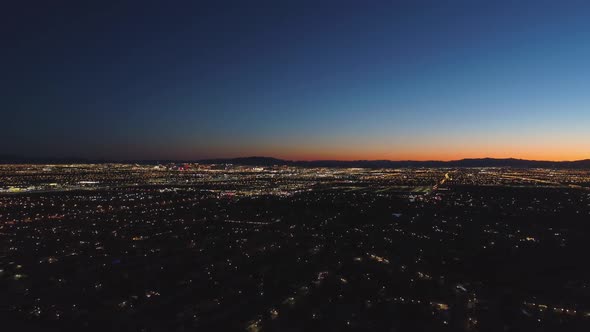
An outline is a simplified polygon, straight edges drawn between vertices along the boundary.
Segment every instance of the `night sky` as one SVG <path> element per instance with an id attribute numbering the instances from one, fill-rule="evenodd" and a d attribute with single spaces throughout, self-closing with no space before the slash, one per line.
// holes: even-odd
<path id="1" fill-rule="evenodd" d="M 0 155 L 133 159 L 191 159 L 260 155 L 291 159 L 438 159 L 445 160 L 472 157 L 507 157 L 554 160 L 590 159 L 590 1 L 404 1 L 210 1 L 25 1 L 1 4 Z"/>

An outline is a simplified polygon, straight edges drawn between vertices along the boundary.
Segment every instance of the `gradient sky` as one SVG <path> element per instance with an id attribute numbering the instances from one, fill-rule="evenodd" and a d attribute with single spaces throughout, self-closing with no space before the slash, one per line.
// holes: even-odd
<path id="1" fill-rule="evenodd" d="M 467 157 L 512 157 L 532 159 L 567 160 L 590 158 L 590 2 L 582 1 L 308 1 L 23 1 L 1 5 L 0 155 L 136 159 L 191 159 L 261 155 L 292 159 L 457 159 Z"/>

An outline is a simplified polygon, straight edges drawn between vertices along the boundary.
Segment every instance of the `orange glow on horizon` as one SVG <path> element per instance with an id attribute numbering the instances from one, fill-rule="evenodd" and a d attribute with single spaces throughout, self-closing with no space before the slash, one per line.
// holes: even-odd
<path id="1" fill-rule="evenodd" d="M 239 155 L 233 157 L 246 157 L 256 155 L 287 160 L 305 161 L 324 160 L 340 160 L 344 161 L 367 160 L 380 160 L 403 161 L 407 160 L 416 161 L 450 161 L 464 159 L 493 158 L 500 159 L 512 158 L 519 159 L 545 161 L 572 161 L 590 159 L 590 153 L 585 153 L 562 151 L 540 153 L 536 151 L 532 151 L 521 153 L 494 152 L 486 153 L 479 152 L 467 153 L 456 152 L 450 153 L 441 152 L 437 153 L 420 152 L 392 153 L 356 153 L 352 151 L 348 153 L 337 153 L 331 152 L 323 153 L 319 152 L 305 153 L 274 153 L 261 154 Z"/>
<path id="2" fill-rule="evenodd" d="M 260 156 L 277 158 L 285 160 L 311 161 L 316 160 L 340 160 L 344 161 L 365 160 L 385 160 L 398 161 L 402 160 L 425 161 L 448 161 L 475 158 L 510 158 L 546 161 L 572 161 L 590 159 L 590 141 L 576 140 L 577 144 L 573 144 L 555 140 L 547 142 L 521 142 L 517 145 L 504 142 L 495 142 L 496 144 L 475 141 L 458 144 L 454 142 L 443 142 L 434 146 L 431 142 L 405 142 L 398 144 L 392 144 L 388 142 L 377 144 L 370 142 L 342 142 L 327 144 L 319 143 L 315 145 L 306 142 L 302 144 L 295 143 L 270 145 L 239 145 L 203 146 L 197 147 L 186 145 L 181 145 L 165 149 L 166 154 L 162 155 L 159 148 L 141 152 L 141 158 L 148 159 L 155 155 L 160 156 L 154 159 L 179 159 L 190 160 L 228 158 Z"/>
<path id="3" fill-rule="evenodd" d="M 266 156 L 289 160 L 300 160 L 304 161 L 317 160 L 341 160 L 345 161 L 362 160 L 392 160 L 396 161 L 403 160 L 426 161 L 432 160 L 447 161 L 474 158 L 510 158 L 546 161 L 572 161 L 590 159 L 590 146 L 587 142 L 577 145 L 564 147 L 556 145 L 552 146 L 501 146 L 495 147 L 488 146 L 478 147 L 466 146 L 461 148 L 445 147 L 413 147 L 402 149 L 395 147 L 390 148 L 386 146 L 364 149 L 359 149 L 358 145 L 353 148 L 332 147 L 320 147 L 307 149 L 302 147 L 277 149 L 277 148 L 257 150 L 255 155 Z M 239 156 L 247 156 L 240 152 Z"/>
<path id="4" fill-rule="evenodd" d="M 292 155 L 278 156 L 270 155 L 267 157 L 271 157 L 285 160 L 302 161 L 336 160 L 343 161 L 350 161 L 367 160 L 372 161 L 377 160 L 400 161 L 452 161 L 464 159 L 480 159 L 484 158 L 501 159 L 506 159 L 510 158 L 537 161 L 545 161 L 562 162 L 583 160 L 590 159 L 590 155 L 576 157 L 576 156 L 562 158 L 560 157 L 546 156 L 530 156 L 498 155 L 476 155 L 462 156 L 464 155 L 450 156 L 446 155 L 427 157 L 420 155 L 400 155 L 396 158 L 381 155 L 357 157 L 348 155 L 327 157 L 320 155 Z M 253 155 L 241 155 L 235 157 L 249 157 Z"/>

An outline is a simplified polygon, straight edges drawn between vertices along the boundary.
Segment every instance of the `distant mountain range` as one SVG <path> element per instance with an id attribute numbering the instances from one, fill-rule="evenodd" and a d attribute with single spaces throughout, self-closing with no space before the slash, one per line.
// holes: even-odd
<path id="1" fill-rule="evenodd" d="M 574 161 L 540 161 L 509 158 L 502 159 L 490 158 L 465 159 L 450 161 L 419 161 L 363 160 L 348 161 L 334 160 L 296 161 L 285 160 L 267 157 L 245 157 L 241 158 L 219 159 L 200 160 L 199 163 L 208 164 L 228 164 L 258 166 L 266 166 L 281 165 L 307 167 L 331 167 L 354 168 L 388 168 L 411 167 L 504 167 L 527 168 L 590 168 L 590 159 Z"/>
<path id="2" fill-rule="evenodd" d="M 84 163 L 102 163 L 123 162 L 144 164 L 197 162 L 203 164 L 228 164 L 254 166 L 273 166 L 277 165 L 307 167 L 371 168 L 427 167 L 503 167 L 526 168 L 566 168 L 577 169 L 590 168 L 590 159 L 574 161 L 542 161 L 508 158 L 502 159 L 490 158 L 465 159 L 450 161 L 419 161 L 363 160 L 348 161 L 334 160 L 299 161 L 286 160 L 268 157 L 261 157 L 257 156 L 251 157 L 198 160 L 94 160 L 78 158 L 30 158 L 14 156 L 0 156 L 0 164 L 15 164 L 20 163 L 43 164 Z"/>

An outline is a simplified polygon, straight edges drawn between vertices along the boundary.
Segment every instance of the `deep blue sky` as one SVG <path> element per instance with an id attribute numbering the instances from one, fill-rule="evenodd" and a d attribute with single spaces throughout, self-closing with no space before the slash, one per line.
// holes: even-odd
<path id="1" fill-rule="evenodd" d="M 32 156 L 107 158 L 198 158 L 261 155 L 298 159 L 449 159 L 490 156 L 547 159 L 590 159 L 590 2 L 562 1 L 386 1 L 353 1 L 70 1 L 20 1 L 0 7 L 2 54 L 0 153 Z"/>

